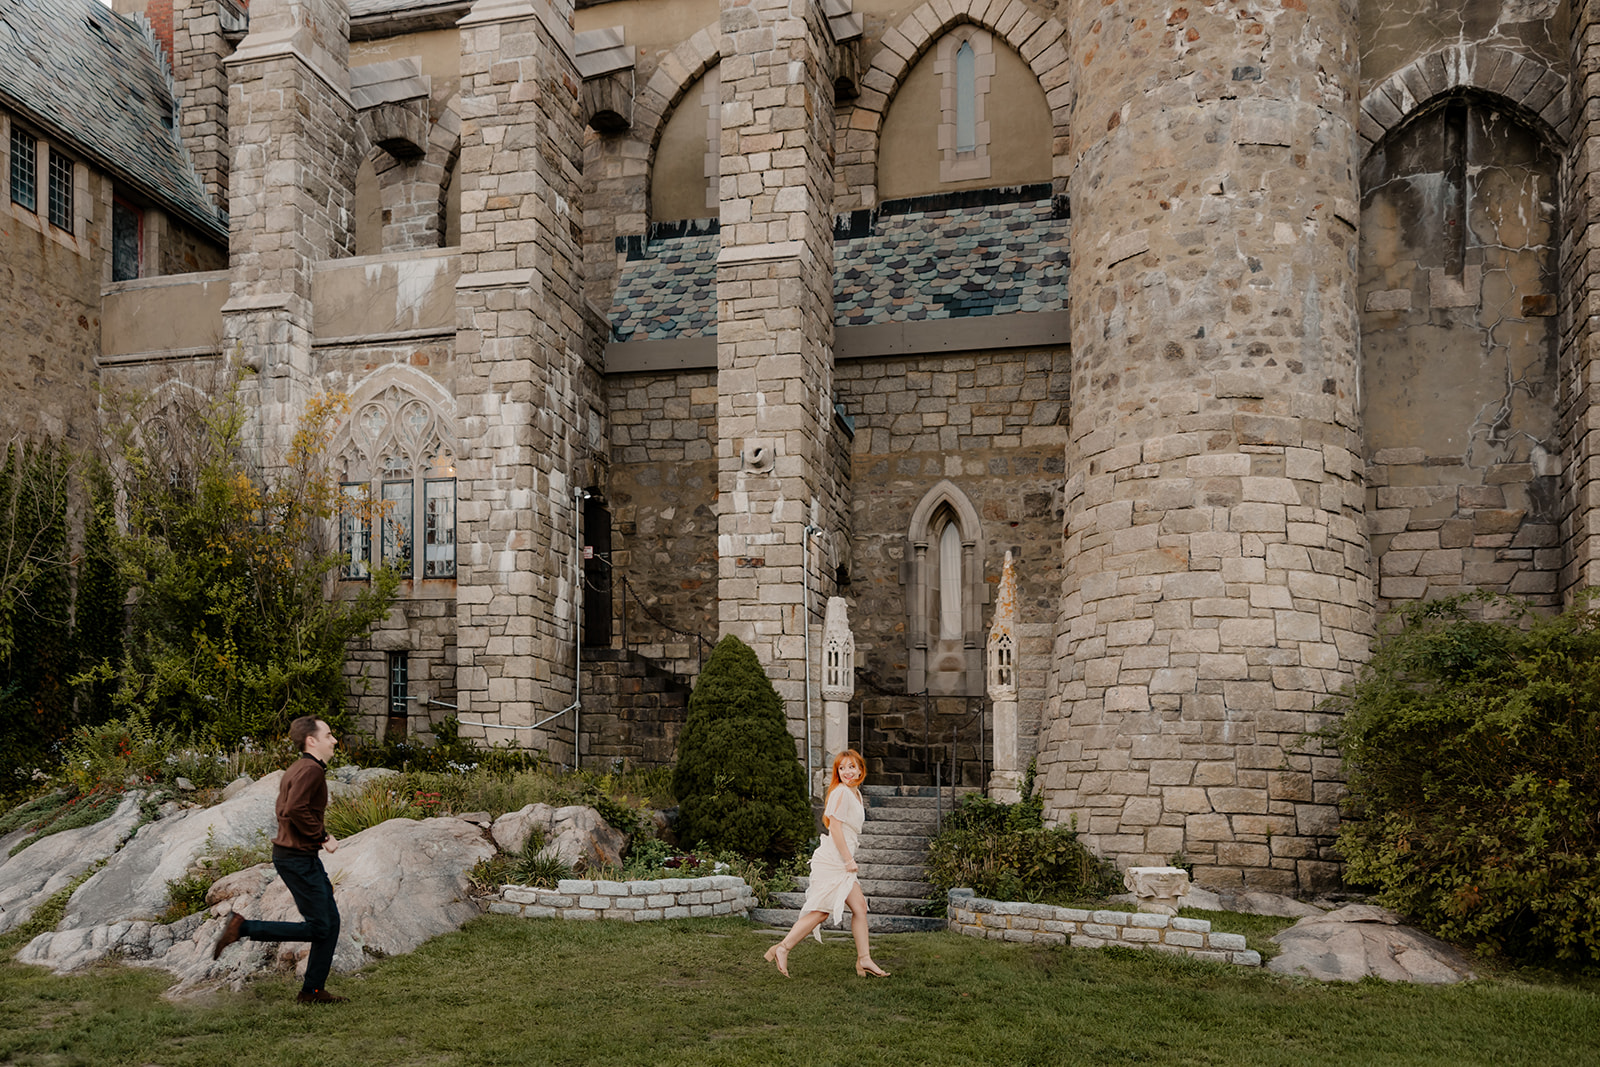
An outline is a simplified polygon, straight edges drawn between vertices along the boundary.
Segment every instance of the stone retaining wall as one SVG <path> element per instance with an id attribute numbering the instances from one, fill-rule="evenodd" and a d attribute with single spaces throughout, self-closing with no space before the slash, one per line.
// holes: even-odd
<path id="1" fill-rule="evenodd" d="M 1000 902 L 976 897 L 971 889 L 951 889 L 948 896 L 947 915 L 949 930 L 970 936 L 1036 944 L 1064 944 L 1077 948 L 1096 948 L 1117 945 L 1184 954 L 1195 958 L 1251 966 L 1261 966 L 1260 953 L 1247 949 L 1244 935 L 1212 932 L 1209 921 L 1136 912 L 1092 911 L 1021 902 Z"/>
<path id="2" fill-rule="evenodd" d="M 745 915 L 757 904 L 753 892 L 741 878 L 729 874 L 696 878 L 622 882 L 599 880 L 560 880 L 554 890 L 506 884 L 487 906 L 489 912 L 535 918 L 556 918 L 576 920 L 611 919 L 633 922 L 696 917 Z"/>

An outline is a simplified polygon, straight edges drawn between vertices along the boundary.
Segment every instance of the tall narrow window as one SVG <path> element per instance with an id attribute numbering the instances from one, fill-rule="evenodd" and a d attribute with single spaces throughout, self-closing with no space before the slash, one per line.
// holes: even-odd
<path id="1" fill-rule="evenodd" d="M 117 198 L 113 204 L 112 247 L 112 269 L 114 282 L 139 278 L 142 255 L 142 211 Z"/>
<path id="2" fill-rule="evenodd" d="M 368 578 L 370 574 L 370 509 L 369 501 L 370 487 L 365 483 L 343 483 L 339 523 L 341 566 L 341 578 L 355 580 Z"/>
<path id="3" fill-rule="evenodd" d="M 955 125 L 957 152 L 975 152 L 977 148 L 977 111 L 976 58 L 972 43 L 964 40 L 956 53 L 956 120 Z"/>
<path id="4" fill-rule="evenodd" d="M 410 462 L 403 457 L 389 456 L 385 460 L 381 499 L 384 505 L 382 524 L 382 560 L 384 565 L 395 570 L 403 577 L 412 577 L 413 541 L 415 529 L 414 486 Z"/>
<path id="5" fill-rule="evenodd" d="M 12 202 L 30 212 L 37 212 L 37 143 L 34 137 L 13 125 L 11 132 L 10 171 L 10 193 Z"/>
<path id="6" fill-rule="evenodd" d="M 403 738 L 407 732 L 407 720 L 409 712 L 409 673 L 408 652 L 388 652 L 389 697 L 388 718 L 386 733 L 392 739 Z"/>
<path id="7" fill-rule="evenodd" d="M 908 692 L 926 691 L 933 695 L 980 695 L 984 690 L 983 659 L 977 634 L 977 607 L 982 601 L 983 570 L 975 551 L 981 540 L 981 523 L 970 501 L 956 485 L 945 479 L 929 490 L 913 512 L 908 529 L 910 571 L 906 597 L 908 653 L 907 680 Z"/>
<path id="8" fill-rule="evenodd" d="M 49 153 L 48 216 L 52 225 L 69 232 L 74 231 L 74 165 L 71 159 L 62 155 L 52 148 Z"/>
<path id="9" fill-rule="evenodd" d="M 962 610 L 961 537 L 954 520 L 946 522 L 940 535 L 938 549 L 939 605 L 937 631 L 940 640 L 958 640 L 964 637 Z"/>
<path id="10" fill-rule="evenodd" d="M 456 572 L 455 539 L 456 479 L 429 479 L 424 482 L 424 547 L 423 578 L 455 577 Z"/>

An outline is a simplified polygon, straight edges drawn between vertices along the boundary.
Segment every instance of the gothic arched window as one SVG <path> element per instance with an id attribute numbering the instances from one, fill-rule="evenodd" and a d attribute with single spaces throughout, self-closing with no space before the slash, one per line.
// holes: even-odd
<path id="1" fill-rule="evenodd" d="M 358 404 L 349 425 L 349 443 L 343 453 L 342 505 L 340 511 L 340 552 L 345 558 L 340 577 L 364 580 L 376 566 L 392 567 L 404 578 L 453 578 L 456 574 L 456 485 L 455 450 L 447 422 L 428 402 L 398 386 L 392 385 Z"/>
<path id="2" fill-rule="evenodd" d="M 929 491 L 915 511 L 908 534 L 912 577 L 907 589 L 909 652 L 908 688 L 913 692 L 925 690 L 934 695 L 975 695 L 983 693 L 984 683 L 980 643 L 981 607 L 984 591 L 976 553 L 980 535 L 977 513 L 963 493 L 950 481 L 943 481 Z"/>

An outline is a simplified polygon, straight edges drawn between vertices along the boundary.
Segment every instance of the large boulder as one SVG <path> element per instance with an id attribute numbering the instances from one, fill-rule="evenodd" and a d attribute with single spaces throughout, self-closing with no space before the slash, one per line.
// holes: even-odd
<path id="1" fill-rule="evenodd" d="M 27 922 L 39 905 L 96 864 L 116 852 L 133 833 L 138 823 L 141 793 L 131 792 L 124 795 L 111 815 L 92 825 L 47 835 L 8 859 L 6 855 L 24 836 L 10 835 L 0 841 L 0 933 L 5 933 Z"/>
<path id="2" fill-rule="evenodd" d="M 275 804 L 281 772 L 274 772 L 256 781 L 229 800 L 210 808 L 193 808 L 141 827 L 132 839 L 74 893 L 58 930 L 77 930 L 117 923 L 156 920 L 169 907 L 167 882 L 185 877 L 199 856 L 237 846 L 260 846 L 276 832 Z"/>
<path id="3" fill-rule="evenodd" d="M 347 973 L 380 956 L 409 952 L 429 938 L 454 929 L 479 912 L 468 896 L 468 873 L 475 864 L 494 855 L 494 849 L 476 826 L 454 818 L 421 820 L 394 819 L 342 841 L 334 854 L 322 853 L 341 915 L 341 932 L 333 969 Z M 135 965 L 160 967 L 178 976 L 174 993 L 226 984 L 236 987 L 252 975 L 272 968 L 303 967 L 308 944 L 239 942 L 213 962 L 210 952 L 228 917 L 236 910 L 253 919 L 299 921 L 298 910 L 270 864 L 262 864 L 219 880 L 207 896 L 212 908 L 169 925 L 127 920 L 42 934 L 21 949 L 16 959 L 66 973 L 115 954 Z"/>
<path id="4" fill-rule="evenodd" d="M 1419 931 L 1402 925 L 1399 916 L 1382 908 L 1356 904 L 1306 918 L 1272 938 L 1284 951 L 1267 963 L 1267 969 L 1278 973 L 1301 975 L 1328 981 L 1357 981 L 1369 975 L 1387 980 L 1425 984 L 1449 984 L 1476 977 L 1467 958 L 1452 946 Z"/>
<path id="5" fill-rule="evenodd" d="M 504 814 L 493 822 L 491 832 L 495 842 L 502 850 L 512 853 L 520 852 L 535 828 L 542 833 L 545 845 L 541 855 L 553 855 L 572 868 L 581 862 L 588 869 L 604 866 L 618 866 L 627 843 L 627 835 L 611 827 L 594 808 L 578 805 L 555 808 L 546 804 L 530 804 L 518 811 Z"/>

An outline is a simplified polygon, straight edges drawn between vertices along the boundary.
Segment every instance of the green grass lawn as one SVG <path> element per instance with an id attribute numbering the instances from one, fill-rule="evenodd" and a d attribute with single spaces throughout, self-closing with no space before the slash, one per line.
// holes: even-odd
<path id="1" fill-rule="evenodd" d="M 329 982 L 352 1003 L 315 1009 L 292 1003 L 297 984 L 282 977 L 176 1004 L 163 999 L 165 973 L 111 965 L 64 979 L 11 961 L 12 939 L 0 964 L 0 1063 L 102 1067 L 573 1064 L 664 1065 L 771 1064 L 1218 1064 L 1439 1065 L 1600 1063 L 1600 980 L 1522 981 L 1512 974 L 1444 989 L 1384 984 L 1328 985 L 1131 950 L 1042 949 L 939 934 L 876 937 L 875 957 L 895 974 L 888 980 L 857 979 L 847 937 L 799 946 L 786 981 L 760 958 L 776 935 L 735 919 L 642 924 L 541 922 L 489 915 L 418 950 Z"/>

